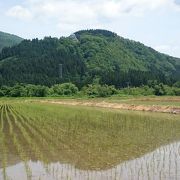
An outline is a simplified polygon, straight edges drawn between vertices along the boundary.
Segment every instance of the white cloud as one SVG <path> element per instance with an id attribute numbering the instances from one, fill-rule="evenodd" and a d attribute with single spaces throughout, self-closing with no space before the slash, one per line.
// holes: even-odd
<path id="1" fill-rule="evenodd" d="M 70 23 L 74 22 L 74 23 L 86 20 L 96 20 L 100 17 L 109 18 L 117 18 L 122 15 L 127 14 L 137 15 L 141 14 L 141 15 L 147 11 L 155 10 L 155 9 L 169 6 L 174 1 L 170 0 L 85 0 L 87 1 L 81 0 L 26 0 L 23 5 L 18 5 L 13 7 L 8 10 L 7 15 L 8 15 L 22 19 L 26 19 L 34 17 L 37 18 L 53 18 L 60 19 L 60 21 L 65 21 L 66 23 Z"/>
<path id="2" fill-rule="evenodd" d="M 33 15 L 31 13 L 28 9 L 23 7 L 19 5 L 15 6 L 11 8 L 7 11 L 6 15 L 16 18 L 23 20 L 27 20 L 32 19 Z"/>
<path id="3" fill-rule="evenodd" d="M 15 27 L 18 35 L 19 31 L 19 27 L 21 27 L 21 32 L 24 31 L 25 37 L 31 37 L 37 36 L 41 38 L 46 35 L 59 36 L 63 35 L 65 36 L 77 30 L 95 28 L 107 29 L 115 32 L 122 36 L 140 41 L 151 46 L 158 44 L 171 44 L 167 45 L 156 46 L 155 48 L 160 51 L 169 54 L 174 54 L 179 56 L 180 48 L 174 45 L 180 46 L 178 36 L 179 38 L 179 30 L 180 0 L 20 0 L 16 1 L 4 0 L 3 4 L 0 0 L 3 8 L 1 8 L 1 26 L 8 27 Z M 13 21 L 14 18 L 21 20 L 19 21 Z M 27 20 L 26 26 L 24 28 L 24 24 Z M 9 1 L 7 5 L 5 1 Z M 9 5 L 13 3 L 13 7 Z M 8 21 L 11 18 L 6 24 L 6 18 Z M 165 36 L 166 41 L 163 40 Z M 6 10 L 5 16 L 3 16 Z M 29 32 L 26 32 L 28 28 Z"/>
<path id="4" fill-rule="evenodd" d="M 24 20 L 28 20 L 33 19 L 34 22 L 49 24 L 52 22 L 59 28 L 64 31 L 68 29 L 72 32 L 75 27 L 80 27 L 80 29 L 83 27 L 87 28 L 91 27 L 91 28 L 107 26 L 105 24 L 109 22 L 116 22 L 120 17 L 125 16 L 142 16 L 147 12 L 165 8 L 166 9 L 174 8 L 175 4 L 174 0 L 27 0 L 23 2 L 25 3 L 10 8 L 6 14 L 6 15 Z"/>

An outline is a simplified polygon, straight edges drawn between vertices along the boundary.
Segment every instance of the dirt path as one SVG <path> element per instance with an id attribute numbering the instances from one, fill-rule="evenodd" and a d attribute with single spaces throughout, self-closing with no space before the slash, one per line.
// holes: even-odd
<path id="1" fill-rule="evenodd" d="M 102 101 L 101 102 L 87 101 L 71 100 L 65 101 L 67 100 L 60 100 L 56 101 L 52 100 L 43 100 L 39 102 L 46 103 L 59 104 L 64 105 L 81 106 L 98 107 L 108 108 L 117 109 L 127 110 L 140 111 L 158 112 L 168 113 L 179 114 L 180 114 L 180 107 L 165 106 L 155 105 L 140 105 L 128 104 L 122 103 L 124 104 L 118 103 L 114 103 Z"/>

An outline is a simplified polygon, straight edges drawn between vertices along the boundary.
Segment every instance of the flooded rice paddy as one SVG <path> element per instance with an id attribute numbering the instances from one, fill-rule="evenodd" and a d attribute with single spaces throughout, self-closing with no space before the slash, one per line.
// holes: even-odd
<path id="1" fill-rule="evenodd" d="M 107 111 L 107 109 L 100 109 L 55 105 L 32 103 L 12 103 L 10 104 L 2 104 L 0 107 L 0 179 L 5 180 L 27 180 L 31 179 L 36 180 L 92 180 L 128 180 L 149 179 L 155 180 L 168 179 L 176 180 L 180 179 L 180 116 L 176 115 L 123 111 Z"/>

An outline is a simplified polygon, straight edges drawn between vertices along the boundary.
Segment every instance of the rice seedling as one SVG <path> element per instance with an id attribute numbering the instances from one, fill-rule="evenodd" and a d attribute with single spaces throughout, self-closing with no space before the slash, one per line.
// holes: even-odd
<path id="1" fill-rule="evenodd" d="M 0 140 L 1 148 L 0 150 L 2 150 L 2 154 L 1 152 L 2 156 L 1 154 L 2 159 L 1 162 L 2 160 L 3 174 L 3 178 L 4 180 L 8 180 L 8 176 L 6 172 L 7 162 L 7 158 L 8 148 L 7 150 L 4 134 L 3 132 L 4 128 L 4 118 L 3 113 L 5 109 L 5 106 L 2 106 L 1 111 L 0 117 L 1 119 L 1 125 L 0 123 L 1 128 L 0 129 L 1 129 L 0 134 Z"/>
<path id="2" fill-rule="evenodd" d="M 37 129 L 34 125 L 33 127 L 29 122 L 28 124 L 29 120 L 25 117 L 24 117 L 20 114 L 11 108 L 10 110 L 12 114 L 13 113 L 18 117 L 20 122 L 21 122 L 24 127 L 28 128 L 28 129 L 31 133 L 33 135 L 34 139 L 35 140 L 43 146 L 42 148 L 44 148 L 48 146 L 49 146 L 50 150 L 51 148 L 52 150 L 48 152 L 53 154 L 52 155 L 54 154 L 55 150 L 53 146 L 50 146 L 48 145 L 50 145 L 46 138 L 45 138 L 44 134 L 40 133 L 41 131 L 39 130 L 39 126 Z M 29 121 L 32 122 L 32 120 Z"/>
<path id="3" fill-rule="evenodd" d="M 30 180 L 32 175 L 30 167 L 28 165 L 28 157 L 25 150 L 24 151 L 24 147 L 21 144 L 21 143 L 18 138 L 16 133 L 13 130 L 13 126 L 11 121 L 12 121 L 9 116 L 8 109 L 9 111 L 9 106 L 5 106 L 5 119 L 6 119 L 9 126 L 10 137 L 12 138 L 13 142 L 14 145 L 22 161 L 23 161 L 27 176 L 27 179 Z"/>

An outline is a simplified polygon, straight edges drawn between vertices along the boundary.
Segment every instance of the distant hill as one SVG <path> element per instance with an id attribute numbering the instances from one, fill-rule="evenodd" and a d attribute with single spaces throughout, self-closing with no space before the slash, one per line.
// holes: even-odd
<path id="1" fill-rule="evenodd" d="M 0 31 L 0 51 L 5 47 L 10 47 L 14 45 L 19 44 L 23 39 L 15 35 L 10 34 L 6 33 Z"/>
<path id="2" fill-rule="evenodd" d="M 82 31 L 79 31 L 68 37 L 56 38 L 46 37 L 42 40 L 34 39 L 32 41 L 28 40 L 24 40 L 19 44 L 11 48 L 5 48 L 0 55 L 0 84 L 13 84 L 18 82 L 27 83 L 49 85 L 64 82 L 72 82 L 79 86 L 80 86 L 99 81 L 102 84 L 114 85 L 117 87 L 124 87 L 128 85 L 135 86 L 139 86 L 143 84 L 147 84 L 149 80 L 157 80 L 166 84 L 171 84 L 180 80 L 180 59 L 169 56 L 158 52 L 151 48 L 146 46 L 141 43 L 126 39 L 123 38 L 112 32 L 104 30 L 86 30 Z M 60 75 L 60 68 L 59 64 L 62 64 L 63 70 L 61 79 Z"/>

